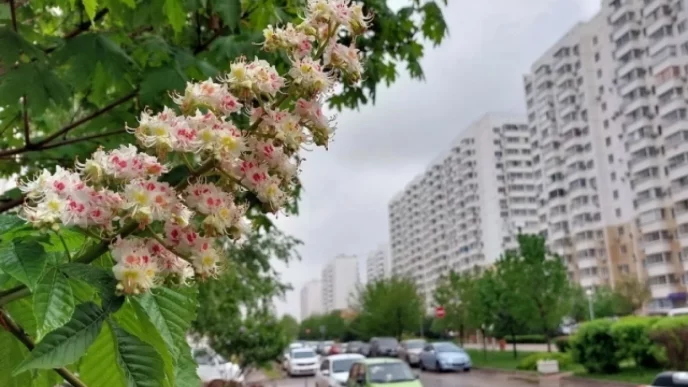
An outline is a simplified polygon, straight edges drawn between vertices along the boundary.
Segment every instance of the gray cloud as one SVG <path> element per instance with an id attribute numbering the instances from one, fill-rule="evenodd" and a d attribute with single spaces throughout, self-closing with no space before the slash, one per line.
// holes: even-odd
<path id="1" fill-rule="evenodd" d="M 298 289 L 305 281 L 318 277 L 323 263 L 339 253 L 357 254 L 363 259 L 369 251 L 388 239 L 387 218 L 387 205 L 390 199 L 430 162 L 462 129 L 488 111 L 524 112 L 522 76 L 539 56 L 577 22 L 589 18 L 599 7 L 599 0 L 498 0 L 465 2 L 452 0 L 444 14 L 450 27 L 450 39 L 438 48 L 427 47 L 423 65 L 427 82 L 411 81 L 405 75 L 389 89 L 379 91 L 376 106 L 364 106 L 358 111 L 346 111 L 338 114 L 336 139 L 329 152 L 317 151 L 306 155 L 302 177 L 305 186 L 300 217 L 278 218 L 278 225 L 287 232 L 303 240 L 305 244 L 300 250 L 303 260 L 287 267 L 279 266 L 283 279 L 291 283 L 295 290 L 277 303 L 278 312 L 300 316 Z"/>

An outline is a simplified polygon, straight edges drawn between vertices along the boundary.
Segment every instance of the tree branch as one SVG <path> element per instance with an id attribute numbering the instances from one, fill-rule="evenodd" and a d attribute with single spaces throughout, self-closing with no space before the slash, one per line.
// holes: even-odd
<path id="1" fill-rule="evenodd" d="M 212 37 L 202 44 L 198 46 L 193 50 L 193 54 L 196 55 L 206 50 L 212 42 L 222 35 L 222 32 L 218 30 L 214 33 Z"/>
<path id="2" fill-rule="evenodd" d="M 77 36 L 86 31 L 92 26 L 93 22 L 99 21 L 101 19 L 109 12 L 109 9 L 105 8 L 96 13 L 93 20 L 94 21 L 88 20 L 79 24 L 76 28 L 64 35 L 63 39 L 67 40 Z M 51 47 L 44 50 L 45 53 L 51 53 L 59 47 L 57 46 Z"/>
<path id="3" fill-rule="evenodd" d="M 27 104 L 27 96 L 28 95 L 24 94 L 22 99 L 23 111 L 23 119 L 25 147 L 29 148 L 31 145 L 30 135 L 29 120 Z"/>
<path id="4" fill-rule="evenodd" d="M 14 32 L 17 32 L 17 23 L 15 5 L 15 1 L 13 0 L 9 0 L 9 4 L 11 19 L 11 21 Z"/>
<path id="5" fill-rule="evenodd" d="M 20 326 L 7 315 L 6 312 L 0 309 L 0 325 L 13 335 L 25 346 L 32 351 L 35 345 L 33 341 Z M 88 387 L 66 368 L 56 368 L 55 371 L 74 387 Z"/>
<path id="6" fill-rule="evenodd" d="M 67 145 L 91 140 L 99 138 L 107 137 L 113 135 L 126 133 L 126 129 L 118 129 L 98 134 L 91 135 L 63 141 L 56 143 L 45 145 L 40 149 L 43 150 L 51 149 Z"/>

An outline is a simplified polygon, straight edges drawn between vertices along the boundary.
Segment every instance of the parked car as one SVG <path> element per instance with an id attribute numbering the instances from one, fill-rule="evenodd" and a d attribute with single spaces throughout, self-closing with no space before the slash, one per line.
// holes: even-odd
<path id="1" fill-rule="evenodd" d="M 377 337 L 370 340 L 370 357 L 397 357 L 398 352 L 399 342 L 395 338 L 391 337 Z"/>
<path id="2" fill-rule="evenodd" d="M 320 367 L 316 375 L 315 382 L 315 387 L 335 387 L 346 386 L 346 384 L 350 369 L 355 362 L 365 358 L 359 354 L 340 354 L 326 357 L 321 363 Z"/>
<path id="3" fill-rule="evenodd" d="M 414 375 L 409 366 L 404 362 L 399 359 L 381 358 L 371 358 L 358 361 L 352 365 L 347 381 L 346 387 L 423 387 L 419 380 L 417 375 Z"/>
<path id="4" fill-rule="evenodd" d="M 470 356 L 464 350 L 453 343 L 449 342 L 438 342 L 426 344 L 423 350 L 420 354 L 420 367 L 422 370 L 449 371 L 462 370 L 466 372 L 470 371 L 472 364 Z"/>
<path id="5" fill-rule="evenodd" d="M 358 353 L 366 357 L 368 357 L 370 354 L 370 344 L 368 343 L 363 343 L 360 347 Z"/>
<path id="6" fill-rule="evenodd" d="M 305 375 L 315 375 L 318 368 L 318 356 L 312 349 L 306 348 L 298 348 L 292 350 L 290 353 L 287 370 L 288 376 Z"/>
<path id="7" fill-rule="evenodd" d="M 346 353 L 359 353 L 360 348 L 364 343 L 360 341 L 353 341 L 348 343 L 347 342 L 346 350 L 345 348 Z"/>
<path id="8" fill-rule="evenodd" d="M 302 348 L 305 346 L 301 343 L 297 342 L 293 342 L 289 344 L 289 345 L 284 351 L 282 355 L 281 360 L 282 369 L 286 371 L 288 369 L 291 350 Z"/>
<path id="9" fill-rule="evenodd" d="M 316 352 L 321 355 L 326 355 L 329 353 L 331 346 L 335 343 L 332 341 L 323 341 L 319 342 L 316 348 Z"/>
<path id="10" fill-rule="evenodd" d="M 419 361 L 419 356 L 427 342 L 423 339 L 411 339 L 409 340 L 405 340 L 401 342 L 399 353 L 399 357 L 407 362 L 409 365 L 414 366 L 418 365 Z"/>
<path id="11" fill-rule="evenodd" d="M 688 386 L 688 372 L 670 372 L 663 372 L 656 376 L 653 382 L 650 387 L 684 387 Z"/>
<path id="12" fill-rule="evenodd" d="M 328 350 L 327 355 L 333 355 L 346 353 L 345 347 L 344 344 L 338 343 L 333 343 L 330 347 L 329 352 Z"/>
<path id="13" fill-rule="evenodd" d="M 239 366 L 226 360 L 209 348 L 197 348 L 192 351 L 192 355 L 197 365 L 197 373 L 203 384 L 206 384 L 216 380 L 243 382 L 244 378 Z"/>

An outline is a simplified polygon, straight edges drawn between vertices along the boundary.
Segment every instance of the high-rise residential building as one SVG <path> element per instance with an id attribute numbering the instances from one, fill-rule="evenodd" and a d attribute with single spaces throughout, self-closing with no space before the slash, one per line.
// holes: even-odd
<path id="1" fill-rule="evenodd" d="M 635 256 L 640 275 L 649 282 L 653 298 L 649 305 L 649 310 L 662 310 L 685 305 L 688 274 L 688 105 L 686 97 L 686 78 L 688 74 L 688 13 L 685 1 L 651 0 L 604 0 L 600 13 L 608 21 L 610 46 L 615 60 L 612 70 L 616 77 L 615 88 L 620 103 L 606 115 L 617 120 L 623 131 L 628 164 L 627 177 L 631 184 L 635 214 L 636 238 L 638 250 Z"/>
<path id="2" fill-rule="evenodd" d="M 321 280 L 310 280 L 301 289 L 300 298 L 301 296 L 301 322 L 312 315 L 321 314 L 323 309 Z"/>
<path id="3" fill-rule="evenodd" d="M 366 262 L 366 281 L 369 283 L 381 279 L 388 278 L 391 273 L 391 266 L 389 258 L 388 249 L 386 245 L 380 245 L 378 248 L 369 253 Z"/>
<path id="4" fill-rule="evenodd" d="M 432 306 L 432 296 L 438 279 L 450 270 L 461 272 L 478 271 L 482 267 L 491 265 L 504 250 L 516 246 L 515 236 L 520 232 L 537 232 L 537 208 L 528 128 L 523 117 L 506 114 L 491 113 L 486 115 L 463 131 L 449 148 L 439 155 L 424 172 L 408 184 L 404 190 L 395 196 L 389 204 L 389 222 L 393 273 L 413 278 L 425 297 L 427 306 Z"/>
<path id="5" fill-rule="evenodd" d="M 351 299 L 359 283 L 359 272 L 358 257 L 354 255 L 342 255 L 337 256 L 324 267 L 321 280 L 322 284 L 322 300 L 323 312 L 327 313 L 336 310 L 341 310 L 349 308 Z"/>

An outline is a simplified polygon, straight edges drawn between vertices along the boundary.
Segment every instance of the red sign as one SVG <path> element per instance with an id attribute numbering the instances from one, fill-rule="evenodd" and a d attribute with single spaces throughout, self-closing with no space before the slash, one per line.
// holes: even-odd
<path id="1" fill-rule="evenodd" d="M 435 315 L 437 318 L 441 318 L 445 317 L 445 310 L 443 306 L 437 306 L 435 310 Z"/>

